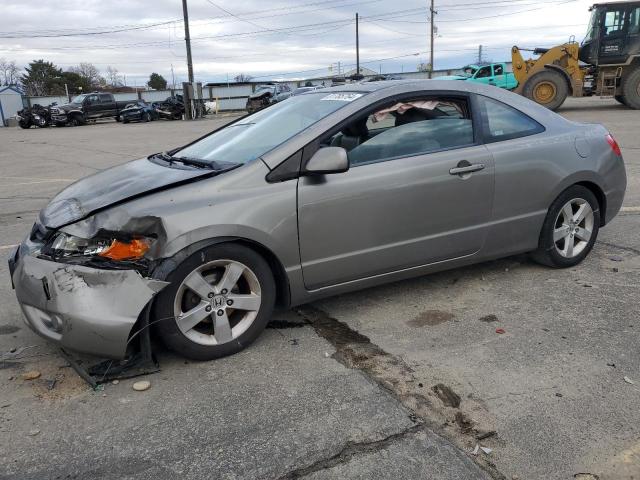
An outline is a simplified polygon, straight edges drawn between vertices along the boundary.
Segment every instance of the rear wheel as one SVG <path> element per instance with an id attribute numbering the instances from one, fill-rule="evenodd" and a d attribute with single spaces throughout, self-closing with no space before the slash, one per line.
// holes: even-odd
<path id="1" fill-rule="evenodd" d="M 210 360 L 239 352 L 255 340 L 263 330 L 271 317 L 275 302 L 275 285 L 272 273 L 266 261 L 253 250 L 237 244 L 225 243 L 205 248 L 186 259 L 169 277 L 170 285 L 160 292 L 155 303 L 155 315 L 160 336 L 169 348 L 186 357 L 198 360 Z"/>
<path id="2" fill-rule="evenodd" d="M 22 120 L 18 123 L 21 129 L 29 129 L 31 126 L 31 122 L 27 120 Z"/>
<path id="3" fill-rule="evenodd" d="M 539 247 L 533 254 L 533 258 L 540 263 L 551 267 L 560 268 L 572 267 L 578 264 L 588 255 L 596 240 L 600 223 L 600 214 L 598 201 L 593 193 L 585 187 L 578 185 L 573 185 L 558 196 L 549 209 L 543 225 L 539 241 Z"/>
<path id="4" fill-rule="evenodd" d="M 561 73 L 553 70 L 544 70 L 532 76 L 525 84 L 523 91 L 524 96 L 551 110 L 556 110 L 562 105 L 568 96 L 569 90 L 566 80 Z"/>
<path id="5" fill-rule="evenodd" d="M 624 96 L 620 95 L 617 95 L 614 97 L 616 101 L 623 105 L 627 106 L 627 104 Z"/>
<path id="6" fill-rule="evenodd" d="M 622 83 L 622 92 L 626 102 L 625 104 L 631 108 L 636 109 L 640 109 L 640 67 L 637 67 L 624 77 Z"/>

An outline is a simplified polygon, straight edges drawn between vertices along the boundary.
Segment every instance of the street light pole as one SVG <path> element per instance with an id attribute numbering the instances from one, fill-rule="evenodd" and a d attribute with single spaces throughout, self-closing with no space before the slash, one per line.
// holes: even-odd
<path id="1" fill-rule="evenodd" d="M 359 46 L 359 15 L 360 14 L 356 13 L 356 75 L 360 76 L 360 65 Z"/>
<path id="2" fill-rule="evenodd" d="M 188 75 L 188 79 L 190 83 L 194 82 L 193 68 L 192 61 L 191 48 L 188 17 L 187 0 L 182 0 L 183 12 L 184 22 L 185 36 L 187 57 Z"/>
<path id="3" fill-rule="evenodd" d="M 434 9 L 434 0 L 430 0 L 430 66 L 428 76 L 428 78 L 432 78 L 432 72 L 434 68 L 434 16 L 437 12 Z"/>

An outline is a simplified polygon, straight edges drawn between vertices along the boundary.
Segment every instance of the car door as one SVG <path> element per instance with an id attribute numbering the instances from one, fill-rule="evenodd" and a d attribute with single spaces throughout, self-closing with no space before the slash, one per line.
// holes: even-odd
<path id="1" fill-rule="evenodd" d="M 84 110 L 87 118 L 94 118 L 99 116 L 100 108 L 100 102 L 98 94 L 90 94 L 85 100 Z"/>
<path id="2" fill-rule="evenodd" d="M 501 64 L 493 64 L 492 67 L 493 72 L 492 77 L 488 82 L 490 85 L 494 85 L 503 88 L 507 88 L 506 81 L 506 76 L 504 70 L 504 66 Z"/>
<path id="3" fill-rule="evenodd" d="M 492 79 L 492 72 L 491 65 L 487 65 L 478 69 L 474 75 L 474 80 L 476 83 L 489 84 Z"/>
<path id="4" fill-rule="evenodd" d="M 116 111 L 116 106 L 114 98 L 109 94 L 100 94 L 100 113 L 102 117 L 115 116 L 117 112 Z"/>
<path id="5" fill-rule="evenodd" d="M 456 118 L 441 118 L 394 126 L 382 132 L 367 133 L 368 140 L 349 150 L 350 168 L 346 173 L 300 178 L 298 197 L 299 244 L 305 285 L 310 290 L 408 268 L 473 255 L 483 246 L 492 209 L 494 176 L 493 159 L 485 146 L 475 143 L 472 119 Z M 358 142 L 346 134 L 355 132 L 353 126 L 332 137 L 331 144 L 346 147 Z"/>

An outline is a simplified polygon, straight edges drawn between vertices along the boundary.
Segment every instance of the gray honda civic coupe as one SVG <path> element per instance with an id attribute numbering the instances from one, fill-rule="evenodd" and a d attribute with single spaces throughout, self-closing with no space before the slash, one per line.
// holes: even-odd
<path id="1" fill-rule="evenodd" d="M 31 232 L 9 259 L 12 280 L 26 323 L 38 334 L 70 350 L 116 359 L 129 355 L 144 317 L 169 348 L 188 358 L 206 360 L 232 354 L 250 345 L 262 332 L 276 307 L 286 308 L 328 296 L 528 251 L 534 260 L 553 268 L 573 267 L 586 258 L 600 231 L 619 211 L 626 189 L 626 172 L 618 144 L 602 125 L 571 122 L 525 98 L 500 89 L 466 82 L 401 80 L 348 85 L 308 92 L 239 119 L 183 147 L 126 163 L 80 180 L 62 191 L 40 212 Z"/>

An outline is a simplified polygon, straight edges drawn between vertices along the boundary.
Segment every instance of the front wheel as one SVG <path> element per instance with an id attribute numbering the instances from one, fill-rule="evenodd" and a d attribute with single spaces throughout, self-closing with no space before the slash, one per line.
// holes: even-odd
<path id="1" fill-rule="evenodd" d="M 600 214 L 598 201 L 593 193 L 585 187 L 578 185 L 573 185 L 558 196 L 549 209 L 541 231 L 538 248 L 533 254 L 533 258 L 540 263 L 557 268 L 565 268 L 577 265 L 589 254 L 596 240 L 600 224 Z"/>
<path id="2" fill-rule="evenodd" d="M 20 120 L 18 124 L 19 124 L 20 128 L 25 129 L 29 129 L 31 126 L 31 122 L 29 121 L 24 121 Z"/>
<path id="3" fill-rule="evenodd" d="M 170 285 L 160 292 L 155 303 L 155 319 L 160 336 L 169 348 L 186 357 L 197 360 L 209 360 L 237 353 L 253 342 L 265 328 L 273 311 L 276 293 L 273 275 L 267 262 L 256 252 L 246 247 L 231 243 L 223 243 L 206 248 L 190 256 L 169 275 Z"/>
<path id="4" fill-rule="evenodd" d="M 557 110 L 564 102 L 568 96 L 569 90 L 566 80 L 560 72 L 553 70 L 543 70 L 530 78 L 525 84 L 523 91 L 524 96 L 553 111 Z"/>
<path id="5" fill-rule="evenodd" d="M 144 117 L 144 121 L 146 122 L 150 122 L 151 120 L 151 116 L 149 112 L 145 112 Z"/>

